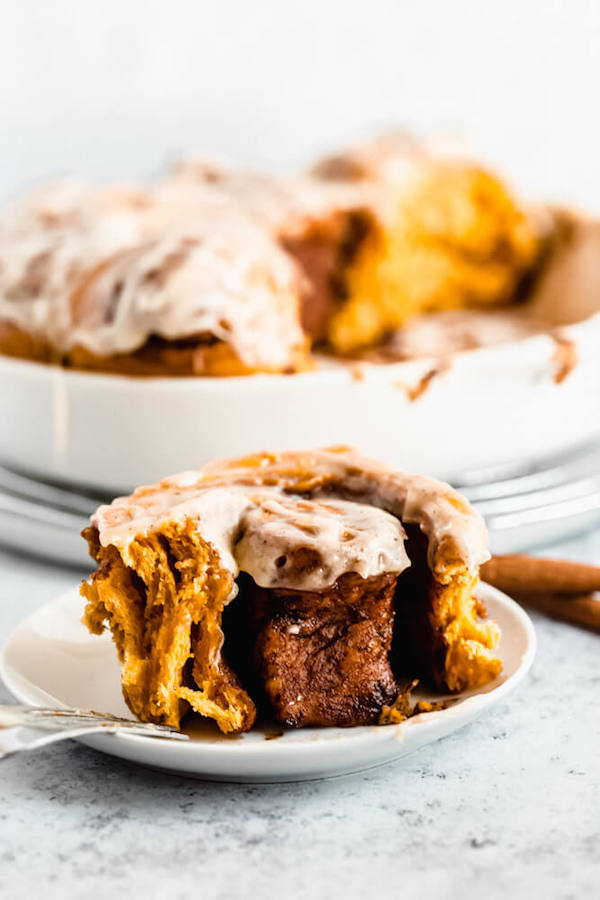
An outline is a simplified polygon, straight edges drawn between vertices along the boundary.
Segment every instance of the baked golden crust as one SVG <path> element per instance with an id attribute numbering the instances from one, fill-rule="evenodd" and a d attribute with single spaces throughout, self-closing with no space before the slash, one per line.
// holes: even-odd
<path id="1" fill-rule="evenodd" d="M 46 338 L 23 330 L 8 321 L 0 321 L 0 354 L 12 357 L 39 362 L 60 364 L 60 359 Z"/>
<path id="2" fill-rule="evenodd" d="M 40 337 L 35 337 L 7 322 L 0 322 L 0 354 L 21 359 L 58 365 L 79 370 L 131 376 L 165 377 L 182 376 L 243 376 L 266 370 L 258 370 L 246 366 L 229 345 L 208 336 L 191 337 L 180 341 L 167 341 L 154 336 L 136 352 L 110 356 L 98 355 L 81 346 L 75 346 L 70 351 L 61 354 L 47 341 Z M 310 362 L 304 349 L 300 347 L 295 358 L 283 373 L 290 374 L 308 369 Z"/>
<path id="3" fill-rule="evenodd" d="M 87 601 L 85 622 L 95 634 L 107 625 L 113 633 L 123 669 L 123 692 L 128 705 L 139 718 L 178 726 L 187 708 L 214 719 L 223 732 L 251 728 L 258 702 L 287 725 L 375 723 L 402 676 L 420 677 L 452 692 L 475 687 L 496 677 L 502 665 L 492 651 L 500 635 L 494 622 L 480 621 L 482 608 L 474 596 L 478 567 L 487 557 L 484 523 L 465 501 L 445 484 L 396 472 L 344 449 L 306 453 L 264 454 L 212 464 L 196 473 L 185 473 L 99 509 L 85 535 L 100 568 L 81 590 Z M 332 557 L 344 552 L 343 541 L 356 539 L 355 523 L 364 520 L 379 568 L 358 574 L 353 562 L 332 567 Z M 406 528 L 408 558 L 391 544 L 394 521 Z M 292 711 L 292 685 L 302 682 L 297 712 Z M 242 652 L 236 634 L 253 636 Z M 233 605 L 239 571 L 247 572 Z M 355 561 L 367 559 L 366 545 Z M 356 509 L 361 517 L 347 518 Z"/>

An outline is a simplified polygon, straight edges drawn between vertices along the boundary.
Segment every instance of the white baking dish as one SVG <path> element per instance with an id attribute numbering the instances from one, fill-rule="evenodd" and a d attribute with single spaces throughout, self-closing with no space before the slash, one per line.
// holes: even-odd
<path id="1" fill-rule="evenodd" d="M 7 465 L 45 478 L 84 484 L 106 491 L 126 491 L 139 484 L 151 482 L 177 471 L 197 467 L 213 457 L 231 456 L 262 449 L 290 449 L 346 443 L 396 466 L 453 480 L 475 470 L 544 458 L 588 441 L 600 432 L 600 313 L 561 330 L 577 346 L 578 363 L 562 383 L 556 384 L 556 343 L 549 335 L 539 335 L 506 344 L 455 354 L 448 369 L 434 377 L 422 395 L 411 402 L 408 393 L 437 362 L 426 360 L 380 365 L 361 365 L 360 370 L 338 367 L 289 376 L 268 375 L 222 378 L 138 378 L 80 372 L 0 356 L 0 460 Z"/>

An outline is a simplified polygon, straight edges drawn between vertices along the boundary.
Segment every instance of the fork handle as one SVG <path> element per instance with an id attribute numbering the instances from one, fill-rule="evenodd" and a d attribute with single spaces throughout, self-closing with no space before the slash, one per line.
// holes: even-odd
<path id="1" fill-rule="evenodd" d="M 0 759 L 18 752 L 36 749 L 61 740 L 76 738 L 95 733 L 114 734 L 118 732 L 187 741 L 188 737 L 167 726 L 138 722 L 109 714 L 76 709 L 52 708 L 12 705 L 0 705 Z"/>
<path id="2" fill-rule="evenodd" d="M 95 733 L 113 734 L 120 730 L 118 725 L 106 725 L 95 723 L 68 727 L 62 726 L 56 729 L 41 728 L 29 726 L 6 727 L 0 730 L 0 760 L 20 752 L 34 750 L 59 741 L 76 738 Z"/>

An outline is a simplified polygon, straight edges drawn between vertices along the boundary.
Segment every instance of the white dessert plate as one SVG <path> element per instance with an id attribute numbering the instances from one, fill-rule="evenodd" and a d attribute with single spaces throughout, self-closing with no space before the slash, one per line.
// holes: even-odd
<path id="1" fill-rule="evenodd" d="M 516 688 L 533 663 L 536 641 L 531 619 L 512 599 L 483 583 L 478 590 L 491 616 L 503 629 L 499 650 L 503 663 L 503 674 L 485 687 L 456 696 L 445 710 L 422 714 L 399 725 L 346 728 L 312 728 L 281 731 L 273 727 L 259 728 L 238 737 L 225 737 L 210 723 L 191 720 L 189 742 L 175 742 L 124 734 L 82 737 L 80 741 L 100 751 L 148 766 L 208 780 L 242 782 L 273 782 L 306 780 L 346 774 L 373 767 L 409 754 L 469 723 Z M 79 707 L 130 716 L 121 695 L 119 667 L 110 635 L 91 636 L 80 621 L 84 603 L 75 589 L 40 608 L 20 624 L 6 642 L 0 662 L 0 675 L 17 700 L 34 705 Z M 435 699 L 424 693 L 414 696 Z"/>

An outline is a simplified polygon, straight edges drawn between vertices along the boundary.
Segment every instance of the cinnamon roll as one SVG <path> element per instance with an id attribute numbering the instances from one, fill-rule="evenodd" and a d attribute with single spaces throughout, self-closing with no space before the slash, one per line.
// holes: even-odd
<path id="1" fill-rule="evenodd" d="M 525 279 L 538 265 L 545 245 L 547 224 L 535 214 L 522 207 L 498 178 L 471 162 L 437 156 L 404 135 L 383 138 L 336 157 L 327 158 L 315 167 L 315 175 L 330 181 L 370 185 L 375 201 L 376 220 L 342 274 L 344 302 L 333 311 L 328 328 L 328 341 L 337 353 L 346 354 L 376 344 L 416 315 L 458 308 L 489 309 L 517 300 Z"/>
<path id="2" fill-rule="evenodd" d="M 22 210 L 7 217 L 4 235 L 0 226 L 0 351 L 86 369 L 142 374 L 243 374 L 253 371 L 293 371 L 303 364 L 305 338 L 299 323 L 300 276 L 293 262 L 264 231 L 244 216 L 233 218 L 222 210 L 225 205 L 214 191 L 204 190 L 192 205 L 154 190 L 145 194 L 67 184 L 29 199 Z"/>
<path id="3" fill-rule="evenodd" d="M 299 264 L 305 278 L 300 307 L 303 327 L 313 344 L 324 345 L 337 354 L 348 355 L 377 344 L 416 315 L 457 308 L 490 309 L 518 300 L 520 289 L 541 260 L 551 226 L 545 218 L 521 205 L 502 181 L 476 164 L 432 152 L 405 134 L 389 135 L 317 163 L 309 175 L 292 178 L 262 177 L 225 168 L 219 170 L 200 160 L 186 160 L 176 168 L 175 181 L 218 184 L 219 189 L 246 209 L 262 225 L 266 227 Z"/>
<path id="4" fill-rule="evenodd" d="M 67 351 L 69 326 L 68 301 L 70 294 L 86 271 L 122 248 L 148 239 L 147 212 L 152 200 L 144 190 L 121 186 L 99 188 L 70 178 L 57 183 L 34 191 L 23 199 L 12 203 L 0 217 L 0 352 L 8 355 L 58 363 L 63 362 Z"/>
<path id="5" fill-rule="evenodd" d="M 538 220 L 517 202 L 501 181 L 475 165 L 434 155 L 414 141 L 387 138 L 319 163 L 312 172 L 291 176 L 269 175 L 192 159 L 180 163 L 167 176 L 142 189 L 65 184 L 35 194 L 0 217 L 0 352 L 79 368 L 147 375 L 227 375 L 260 372 L 295 372 L 311 365 L 310 346 L 341 356 L 357 355 L 380 344 L 415 315 L 458 308 L 490 309 L 515 301 L 541 258 L 546 238 Z"/>
<path id="6" fill-rule="evenodd" d="M 343 447 L 311 452 L 266 453 L 208 464 L 202 469 L 169 478 L 98 509 L 84 535 L 99 568 L 80 590 L 87 601 L 84 621 L 94 634 L 110 628 L 121 664 L 124 698 L 138 718 L 178 726 L 189 709 L 213 720 L 224 733 L 250 730 L 260 710 L 287 726 L 346 726 L 377 723 L 398 697 L 406 680 L 418 678 L 450 693 L 482 685 L 498 675 L 502 664 L 493 651 L 500 633 L 473 594 L 480 565 L 489 557 L 483 519 L 449 486 L 425 477 L 405 475 Z"/>

